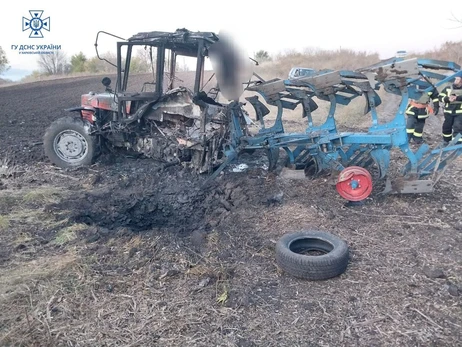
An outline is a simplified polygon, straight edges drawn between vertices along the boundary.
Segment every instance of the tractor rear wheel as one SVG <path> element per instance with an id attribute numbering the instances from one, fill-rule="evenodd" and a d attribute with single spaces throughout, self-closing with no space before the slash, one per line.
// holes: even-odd
<path id="1" fill-rule="evenodd" d="M 96 141 L 95 137 L 89 134 L 91 124 L 77 117 L 67 116 L 56 120 L 49 126 L 44 136 L 44 150 L 46 155 L 52 163 L 62 168 L 73 168 L 90 165 L 93 161 L 96 151 Z"/>

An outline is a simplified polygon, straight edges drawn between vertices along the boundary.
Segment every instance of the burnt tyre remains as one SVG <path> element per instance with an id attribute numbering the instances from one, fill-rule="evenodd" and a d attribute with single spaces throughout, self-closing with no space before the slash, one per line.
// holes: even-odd
<path id="1" fill-rule="evenodd" d="M 349 250 L 345 241 L 332 234 L 320 231 L 304 231 L 287 234 L 280 238 L 276 246 L 276 259 L 280 268 L 286 272 L 296 277 L 311 280 L 325 280 L 339 275 L 345 272 L 348 264 L 349 256 Z"/>

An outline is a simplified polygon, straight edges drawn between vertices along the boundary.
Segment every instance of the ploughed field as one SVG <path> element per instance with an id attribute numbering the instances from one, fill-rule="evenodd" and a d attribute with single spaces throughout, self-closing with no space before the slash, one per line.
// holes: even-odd
<path id="1" fill-rule="evenodd" d="M 449 168 L 433 194 L 380 196 L 374 192 L 364 205 L 348 207 L 335 190 L 335 176 L 325 176 L 315 179 L 291 179 L 267 173 L 264 153 L 245 154 L 236 164 L 244 162 L 250 166 L 241 173 L 228 170 L 209 186 L 202 187 L 205 177 L 196 175 L 179 166 L 166 167 L 150 159 L 133 158 L 123 153 L 102 155 L 92 167 L 66 171 L 57 169 L 45 158 L 41 141 L 46 128 L 54 120 L 66 114 L 62 109 L 79 105 L 81 93 L 104 90 L 100 76 L 37 82 L 0 88 L 0 322 L 0 346 L 377 346 L 462 346 L 462 198 L 460 184 L 462 165 L 460 158 Z M 351 256 L 346 271 L 338 277 L 322 281 L 311 281 L 295 278 L 281 270 L 276 263 L 275 244 L 284 234 L 303 230 L 319 230 L 334 234 L 347 242 Z M 181 78 L 187 84 L 193 78 L 185 73 Z"/>

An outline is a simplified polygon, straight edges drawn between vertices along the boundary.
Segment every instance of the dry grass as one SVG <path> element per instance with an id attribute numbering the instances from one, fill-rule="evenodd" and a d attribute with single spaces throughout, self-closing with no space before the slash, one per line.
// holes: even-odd
<path id="1" fill-rule="evenodd" d="M 24 346 L 55 346 L 49 338 L 50 334 L 50 322 L 55 311 L 56 300 L 62 291 L 73 292 L 73 283 L 69 281 L 69 277 L 77 274 L 78 268 L 76 254 L 69 253 L 64 255 L 50 255 L 28 262 L 21 262 L 0 270 L 0 307 L 1 311 L 0 318 L 0 326 L 11 326 L 9 330 L 0 329 L 0 345 L 7 346 L 15 345 Z M 52 285 L 60 283 L 59 288 Z"/>
<path id="2" fill-rule="evenodd" d="M 281 53 L 274 57 L 272 61 L 263 62 L 256 68 L 256 72 L 263 77 L 267 79 L 274 78 L 287 78 L 289 72 L 291 68 L 297 66 L 318 69 L 331 69 L 335 70 L 344 69 L 355 69 L 377 63 L 380 59 L 378 54 L 345 49 L 333 50 L 311 49 L 307 49 L 301 52 L 295 50 Z M 451 61 L 462 65 L 462 41 L 457 42 L 447 42 L 431 50 L 420 52 L 408 52 L 408 57 L 415 57 Z"/>
<path id="3" fill-rule="evenodd" d="M 21 203 L 25 204 L 37 202 L 38 203 L 51 203 L 56 202 L 57 198 L 66 196 L 69 194 L 67 190 L 60 187 L 44 185 L 38 187 L 26 187 L 18 189 L 8 189 L 0 190 L 0 203 L 17 205 Z"/>
<path id="4" fill-rule="evenodd" d="M 55 238 L 52 242 L 55 244 L 59 245 L 63 245 L 69 242 L 74 240 L 78 237 L 77 235 L 79 231 L 82 231 L 88 229 L 88 226 L 83 224 L 77 223 L 61 229 L 57 232 L 57 236 Z"/>
<path id="5" fill-rule="evenodd" d="M 9 314 L 1 316 L 1 325 L 13 327 L 7 331 L 3 331 L 0 340 L 1 345 L 28 345 L 33 341 L 40 341 L 40 346 L 71 345 L 99 345 L 103 343 L 107 345 L 146 345 L 158 340 L 163 345 L 169 345 L 199 324 L 204 317 L 197 316 L 185 304 L 189 301 L 185 295 L 190 287 L 185 285 L 174 291 L 165 291 L 178 274 L 185 273 L 191 260 L 183 251 L 175 254 L 166 249 L 162 254 L 167 262 L 182 264 L 175 268 L 167 267 L 157 272 L 148 263 L 137 271 L 128 270 L 134 263 L 133 261 L 115 266 L 108 264 L 101 258 L 79 259 L 72 253 L 35 261 L 33 263 L 10 269 L 7 276 L 2 277 L 1 292 L 6 294 L 0 302 L 3 313 L 9 308 Z M 118 256 L 122 256 L 130 246 L 143 248 L 155 248 L 159 238 L 152 241 L 145 237 L 136 236 L 127 240 L 124 248 Z M 222 284 L 216 288 L 216 305 L 225 305 L 227 297 L 226 285 Z M 188 345 L 194 345 L 205 337 L 199 336 L 190 338 Z M 198 291 L 206 290 L 209 285 L 208 281 L 197 287 Z M 172 317 L 172 311 L 182 315 L 181 321 Z M 210 268 L 209 276 L 215 276 L 213 267 Z M 197 276 L 190 273 L 191 278 L 194 282 Z M 136 263 L 140 259 L 133 253 Z M 16 307 L 12 312 L 11 308 L 12 303 Z M 14 328 L 10 323 L 15 320 Z"/>
<path id="6" fill-rule="evenodd" d="M 0 215 L 0 231 L 3 231 L 8 229 L 10 223 L 10 219 L 6 216 L 2 215 Z"/>
<path id="7" fill-rule="evenodd" d="M 58 202 L 61 197 L 63 197 L 64 193 L 62 188 L 52 187 L 54 186 L 46 187 L 42 186 L 42 187 L 28 191 L 23 197 L 23 200 L 27 203 L 47 204 L 54 203 Z"/>
<path id="8" fill-rule="evenodd" d="M 16 292 L 18 288 L 24 285 L 30 284 L 36 280 L 44 280 L 49 278 L 54 275 L 58 274 L 70 265 L 75 263 L 76 259 L 75 254 L 67 254 L 63 255 L 58 255 L 39 258 L 32 261 L 15 264 L 7 269 L 5 268 L 0 269 L 0 300 L 6 303 L 12 293 Z"/>
<path id="9" fill-rule="evenodd" d="M 56 187 L 43 186 L 36 188 L 12 189 L 0 190 L 0 207 L 8 211 L 1 217 L 11 225 L 20 225 L 25 226 L 29 225 L 35 228 L 50 229 L 61 228 L 68 224 L 68 220 L 64 217 L 56 221 L 56 215 L 52 215 L 44 210 L 44 207 L 58 202 L 64 197 L 68 195 L 68 191 Z"/>
<path id="10" fill-rule="evenodd" d="M 22 172 L 18 165 L 14 162 L 13 156 L 7 152 L 1 159 L 0 157 L 0 178 L 2 177 L 6 178 L 14 176 L 17 174 Z"/>
<path id="11" fill-rule="evenodd" d="M 375 63 L 380 60 L 378 54 L 374 53 L 359 52 L 343 49 L 332 51 L 316 49 L 308 49 L 303 52 L 298 52 L 294 51 L 290 52 L 282 53 L 277 56 L 271 61 L 262 63 L 256 68 L 256 72 L 264 78 L 269 79 L 274 77 L 286 79 L 291 68 L 296 66 L 312 68 L 319 70 L 324 69 L 355 69 Z"/>
<path id="12" fill-rule="evenodd" d="M 9 233 L 3 237 L 9 240 L 14 247 L 21 245 L 25 247 L 34 243 L 37 229 L 40 234 L 50 234 L 46 237 L 53 237 L 52 243 L 61 246 L 71 241 L 75 240 L 77 232 L 83 230 L 86 226 L 79 224 L 72 224 L 66 216 L 70 213 L 67 211 L 51 214 L 45 209 L 48 205 L 57 203 L 64 197 L 66 197 L 68 193 L 62 189 L 55 187 L 42 186 L 38 188 L 15 190 L 9 189 L 0 191 L 0 208 L 5 211 L 0 217 L 0 231 L 11 229 Z"/>
<path id="13" fill-rule="evenodd" d="M 409 52 L 409 56 L 412 57 L 435 59 L 439 60 L 452 61 L 462 66 L 462 41 L 454 42 L 449 41 L 434 49 L 421 52 Z"/>

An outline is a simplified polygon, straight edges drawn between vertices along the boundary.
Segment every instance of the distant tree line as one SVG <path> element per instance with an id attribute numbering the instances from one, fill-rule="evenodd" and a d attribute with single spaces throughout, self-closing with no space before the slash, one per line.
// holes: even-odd
<path id="1" fill-rule="evenodd" d="M 1 46 L 0 47 L 0 75 L 7 70 L 8 70 L 9 66 L 8 65 L 9 62 L 6 56 L 6 54 L 4 50 L 3 50 Z"/>
<path id="2" fill-rule="evenodd" d="M 80 73 L 116 73 L 116 67 L 108 63 L 108 61 L 115 65 L 117 61 L 116 55 L 109 52 L 101 55 L 105 60 L 100 59 L 96 56 L 89 58 L 82 52 L 72 55 L 69 60 L 63 51 L 53 51 L 53 54 L 41 54 L 38 59 L 38 64 L 40 71 L 34 73 L 35 76 L 42 74 L 49 75 L 58 75 Z M 132 55 L 130 63 L 130 73 L 147 73 L 152 72 L 155 67 L 155 61 L 156 53 L 152 54 L 154 61 L 151 62 L 151 54 L 143 49 L 141 49 Z M 185 65 L 181 65 L 177 63 L 177 70 L 181 71 L 189 68 Z"/>

